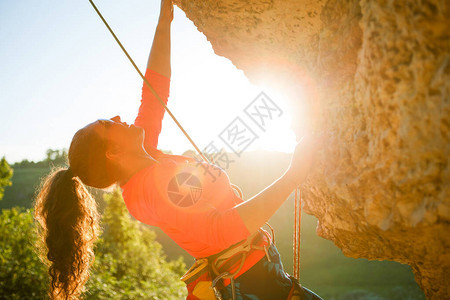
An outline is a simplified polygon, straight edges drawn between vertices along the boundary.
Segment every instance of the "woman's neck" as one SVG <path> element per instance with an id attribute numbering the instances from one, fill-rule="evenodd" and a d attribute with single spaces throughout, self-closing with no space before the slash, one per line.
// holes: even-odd
<path id="1" fill-rule="evenodd" d="M 123 185 L 130 180 L 133 175 L 137 173 L 143 169 L 152 165 L 158 161 L 153 158 L 153 157 L 146 153 L 145 154 L 129 156 L 131 157 L 125 161 L 123 165 L 121 167 L 123 176 L 121 176 L 121 178 L 118 182 L 121 187 Z"/>

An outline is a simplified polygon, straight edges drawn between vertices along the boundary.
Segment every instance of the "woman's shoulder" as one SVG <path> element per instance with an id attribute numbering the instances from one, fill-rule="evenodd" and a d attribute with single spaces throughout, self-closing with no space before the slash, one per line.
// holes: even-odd
<path id="1" fill-rule="evenodd" d="M 172 160 L 174 162 L 183 163 L 188 162 L 190 163 L 199 161 L 196 158 L 188 156 L 183 155 L 179 155 L 169 154 L 161 152 L 162 154 L 161 153 L 158 157 L 162 159 Z"/>

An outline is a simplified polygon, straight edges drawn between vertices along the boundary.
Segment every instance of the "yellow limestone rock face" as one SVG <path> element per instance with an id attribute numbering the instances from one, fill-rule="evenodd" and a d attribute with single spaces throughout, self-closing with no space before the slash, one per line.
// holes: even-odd
<path id="1" fill-rule="evenodd" d="M 303 187 L 304 210 L 320 219 L 316 230 L 320 236 L 332 240 L 347 256 L 383 260 L 392 260 L 411 265 L 417 280 L 429 299 L 450 299 L 450 197 L 449 193 L 450 119 L 450 7 L 448 0 L 399 1 L 335 0 L 304 1 L 300 0 L 174 0 L 211 43 L 216 54 L 229 58 L 237 68 L 242 69 L 252 82 L 276 85 L 290 96 L 293 107 L 299 112 L 293 128 L 299 136 L 308 125 L 326 132 L 328 137 L 317 166 Z M 301 109 L 309 109 L 308 120 L 301 116 Z M 308 93 L 305 101 L 300 96 L 302 86 Z"/>

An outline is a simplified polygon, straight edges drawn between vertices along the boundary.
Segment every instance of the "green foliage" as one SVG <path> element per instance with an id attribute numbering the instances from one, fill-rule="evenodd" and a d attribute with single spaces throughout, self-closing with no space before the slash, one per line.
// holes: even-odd
<path id="1" fill-rule="evenodd" d="M 4 197 L 2 201 L 0 201 L 0 208 L 10 208 L 19 206 L 26 208 L 32 208 L 32 200 L 34 197 L 35 192 L 40 182 L 40 179 L 49 173 L 50 169 L 46 167 L 44 168 L 14 168 L 14 173 L 11 179 L 13 184 L 5 189 Z"/>
<path id="2" fill-rule="evenodd" d="M 130 218 L 119 191 L 104 196 L 107 202 L 102 223 L 104 230 L 95 250 L 96 258 L 84 297 L 86 299 L 184 299 L 186 287 L 179 279 L 185 270 L 185 264 L 181 258 L 175 261 L 167 262 L 161 245 L 155 241 L 155 234 L 148 228 L 143 226 Z M 0 298 L 13 299 L 45 299 L 47 294 L 48 280 L 47 270 L 44 265 L 39 259 L 34 246 L 37 239 L 31 210 L 13 208 L 3 210 L 0 216 Z"/>
<path id="3" fill-rule="evenodd" d="M 88 283 L 87 298 L 102 299 L 179 299 L 185 298 L 185 286 L 179 279 L 186 269 L 182 258 L 168 263 L 161 245 L 155 241 L 155 235 L 153 231 L 136 221 L 131 219 L 126 208 L 120 192 L 117 190 L 111 194 L 104 195 L 106 206 L 102 220 L 103 233 L 96 250 L 96 259 L 93 274 Z"/>
<path id="4" fill-rule="evenodd" d="M 46 295 L 48 280 L 45 267 L 39 259 L 34 247 L 37 237 L 34 228 L 34 223 L 32 214 L 30 210 L 18 209 L 14 208 L 9 210 L 3 210 L 0 216 L 0 295 L 0 299 L 5 296 L 9 299 L 43 299 Z"/>
<path id="5" fill-rule="evenodd" d="M 13 174 L 13 170 L 9 165 L 6 160 L 4 156 L 0 161 L 0 200 L 3 198 L 4 192 L 6 186 L 10 186 L 12 183 L 10 180 Z"/>

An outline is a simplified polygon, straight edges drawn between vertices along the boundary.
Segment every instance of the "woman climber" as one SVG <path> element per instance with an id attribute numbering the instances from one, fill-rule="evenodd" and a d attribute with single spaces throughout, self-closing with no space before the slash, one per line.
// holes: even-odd
<path id="1" fill-rule="evenodd" d="M 44 255 L 48 259 L 52 298 L 78 298 L 89 275 L 89 268 L 93 260 L 93 246 L 98 234 L 98 216 L 95 202 L 85 187 L 105 188 L 117 184 L 121 187 L 125 203 L 131 215 L 141 222 L 159 227 L 196 259 L 196 263 L 183 278 L 187 285 L 189 299 L 320 299 L 316 295 L 300 285 L 283 270 L 278 252 L 269 235 L 261 227 L 276 211 L 293 190 L 304 181 L 311 167 L 318 145 L 316 137 L 306 136 L 296 147 L 289 167 L 282 176 L 251 199 L 244 201 L 235 194 L 226 173 L 221 169 L 206 162 L 200 162 L 188 157 L 166 154 L 156 149 L 165 110 L 144 83 L 141 104 L 134 125 L 128 125 L 118 117 L 98 120 L 78 130 L 73 137 L 68 154 L 69 168 L 56 170 L 46 178 L 35 204 L 35 216 L 41 227 L 40 234 L 45 243 Z M 171 75 L 170 56 L 170 28 L 173 17 L 173 5 L 170 0 L 162 0 L 160 15 L 148 61 L 145 77 L 162 99 L 167 103 Z M 180 184 L 184 182 L 196 183 L 196 195 L 184 200 Z M 204 168 L 211 168 L 217 176 L 211 177 Z"/>

